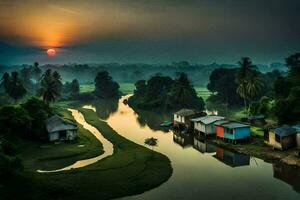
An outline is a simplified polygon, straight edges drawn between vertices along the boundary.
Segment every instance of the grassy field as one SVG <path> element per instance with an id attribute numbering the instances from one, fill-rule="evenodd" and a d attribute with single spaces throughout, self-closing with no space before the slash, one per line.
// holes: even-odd
<path id="1" fill-rule="evenodd" d="M 202 97 L 204 100 L 205 102 L 211 94 L 211 93 L 206 87 L 198 86 L 194 86 L 195 89 L 197 93 L 197 96 Z"/>
<path id="2" fill-rule="evenodd" d="M 119 83 L 120 87 L 120 91 L 124 94 L 126 94 L 133 93 L 133 92 L 135 88 L 134 84 L 132 83 Z M 95 87 L 94 88 L 94 84 L 80 84 L 80 92 L 89 92 L 93 91 Z"/>
<path id="3" fill-rule="evenodd" d="M 135 87 L 134 83 L 119 83 L 120 87 L 120 91 L 124 94 L 134 93 L 133 92 L 135 88 Z M 194 87 L 196 91 L 198 96 L 201 96 L 205 101 L 211 94 L 211 93 L 206 87 L 198 86 L 194 86 Z M 80 92 L 90 92 L 94 90 L 94 84 L 81 84 L 80 87 Z"/>
<path id="4" fill-rule="evenodd" d="M 111 141 L 114 145 L 114 154 L 92 165 L 82 168 L 64 172 L 44 174 L 39 174 L 35 172 L 37 166 L 49 169 L 58 168 L 70 164 L 72 160 L 87 158 L 96 153 L 102 153 L 102 145 L 94 142 L 93 136 L 80 127 L 79 132 L 80 138 L 78 143 L 70 144 L 49 145 L 49 148 L 42 148 L 37 144 L 29 147 L 22 156 L 25 164 L 25 172 L 20 176 L 14 176 L 9 178 L 5 184 L 0 186 L 0 194 L 3 199 L 40 199 L 62 199 L 66 200 L 70 199 L 109 199 L 141 193 L 151 189 L 165 182 L 172 175 L 172 169 L 170 161 L 167 157 L 159 153 L 151 151 L 145 147 L 138 145 L 124 138 L 117 133 L 105 122 L 100 120 L 92 110 L 80 109 L 84 115 L 87 122 L 98 128 L 105 138 Z M 85 144 L 90 151 L 84 151 L 76 146 L 79 144 Z M 71 117 L 69 112 L 61 113 L 66 117 Z M 17 193 L 15 187 L 19 188 Z M 97 152 L 92 149 L 97 149 Z"/>

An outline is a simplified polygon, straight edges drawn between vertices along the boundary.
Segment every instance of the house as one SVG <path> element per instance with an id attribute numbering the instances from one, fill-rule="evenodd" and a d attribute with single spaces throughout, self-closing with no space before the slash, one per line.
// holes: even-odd
<path id="1" fill-rule="evenodd" d="M 207 136 L 209 135 L 213 135 L 217 132 L 215 132 L 215 128 L 214 123 L 218 121 L 220 121 L 225 119 L 224 117 L 211 115 L 210 116 L 206 116 L 197 118 L 191 119 L 192 122 L 194 122 L 194 129 L 195 133 L 200 134 L 198 135 L 203 135 Z"/>
<path id="2" fill-rule="evenodd" d="M 263 115 L 259 115 L 255 116 L 250 116 L 241 118 L 241 119 L 242 122 L 246 122 L 252 124 L 261 124 L 261 125 L 265 124 L 265 116 Z"/>
<path id="3" fill-rule="evenodd" d="M 232 141 L 237 142 L 235 141 L 249 139 L 250 137 L 250 125 L 237 122 L 230 122 L 222 120 L 224 121 L 215 122 L 215 127 L 217 135 L 217 137 L 223 139 Z"/>
<path id="4" fill-rule="evenodd" d="M 227 165 L 231 167 L 233 167 L 246 166 L 250 164 L 250 156 L 245 154 L 238 153 L 223 149 L 224 148 L 218 147 L 216 149 L 216 154 L 213 156 L 217 159 Z"/>
<path id="5" fill-rule="evenodd" d="M 296 131 L 294 128 L 285 125 L 285 126 L 280 127 L 272 129 L 271 129 L 267 132 L 265 132 L 264 139 L 265 139 L 265 143 L 273 147 L 274 149 L 285 150 L 291 147 L 295 146 L 296 142 Z"/>
<path id="6" fill-rule="evenodd" d="M 71 141 L 76 139 L 77 137 L 77 124 L 71 121 L 60 117 L 56 115 L 53 116 L 45 121 L 46 128 L 48 132 L 48 135 L 49 141 L 64 140 Z"/>
<path id="7" fill-rule="evenodd" d="M 212 144 L 205 140 L 203 140 L 199 138 L 194 137 L 194 140 L 193 147 L 202 153 L 212 153 L 216 152 L 216 146 Z"/>
<path id="8" fill-rule="evenodd" d="M 174 113 L 174 120 L 173 122 L 174 126 L 186 128 L 189 131 L 193 130 L 193 123 L 191 121 L 192 118 L 200 117 L 201 116 L 205 116 L 206 114 L 206 113 L 193 110 L 189 109 L 182 109 Z"/>
<path id="9" fill-rule="evenodd" d="M 296 143 L 298 148 L 300 148 L 300 125 L 296 125 L 292 127 L 296 130 Z"/>

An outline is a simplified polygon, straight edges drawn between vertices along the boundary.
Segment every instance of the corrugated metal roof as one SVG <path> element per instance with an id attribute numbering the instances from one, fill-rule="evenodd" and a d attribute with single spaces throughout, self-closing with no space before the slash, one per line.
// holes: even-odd
<path id="1" fill-rule="evenodd" d="M 187 116 L 192 115 L 198 113 L 197 111 L 190 109 L 182 109 L 178 111 L 174 113 L 174 114 L 182 116 Z"/>
<path id="2" fill-rule="evenodd" d="M 51 132 L 53 132 L 65 130 L 72 130 L 77 129 L 77 124 L 69 120 L 65 119 L 62 118 L 56 115 L 53 116 L 45 121 L 47 131 L 50 133 Z"/>
<path id="3" fill-rule="evenodd" d="M 297 131 L 295 132 L 300 133 L 300 125 L 296 125 L 292 127 Z"/>
<path id="4" fill-rule="evenodd" d="M 226 123 L 230 123 L 230 121 L 226 120 L 222 120 L 215 122 L 215 125 L 219 125 L 218 126 L 222 125 Z"/>
<path id="5" fill-rule="evenodd" d="M 276 134 L 282 136 L 287 136 L 291 135 L 296 134 L 296 129 L 293 128 L 289 126 L 281 126 L 283 127 L 274 128 L 276 129 L 271 129 L 271 131 L 272 131 Z"/>
<path id="6" fill-rule="evenodd" d="M 225 118 L 221 116 L 209 115 L 211 116 L 206 116 L 197 118 L 191 119 L 191 121 L 198 122 L 202 122 L 204 124 L 210 124 L 220 120 L 226 119 Z"/>
<path id="7" fill-rule="evenodd" d="M 230 122 L 228 123 L 222 124 L 222 126 L 230 129 L 241 128 L 246 127 L 250 127 L 250 125 L 236 122 Z"/>

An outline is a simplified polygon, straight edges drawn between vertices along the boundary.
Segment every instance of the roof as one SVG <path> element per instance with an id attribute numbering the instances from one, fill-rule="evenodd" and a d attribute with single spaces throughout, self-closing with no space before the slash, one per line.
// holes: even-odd
<path id="1" fill-rule="evenodd" d="M 178 111 L 174 113 L 174 114 L 182 116 L 187 116 L 199 113 L 200 112 L 194 111 L 196 110 L 186 109 L 182 109 Z"/>
<path id="2" fill-rule="evenodd" d="M 220 120 L 226 119 L 225 118 L 221 116 L 209 115 L 211 116 L 198 117 L 200 118 L 191 119 L 191 121 L 198 122 L 202 122 L 204 124 L 210 124 Z"/>
<path id="3" fill-rule="evenodd" d="M 245 119 L 250 120 L 261 120 L 265 119 L 265 116 L 263 115 L 258 115 L 256 116 L 252 116 L 244 117 Z"/>
<path id="4" fill-rule="evenodd" d="M 289 126 L 281 126 L 283 127 L 274 128 L 276 129 L 271 129 L 271 131 L 272 131 L 276 134 L 282 136 L 287 136 L 291 135 L 296 134 L 296 129 L 293 128 Z"/>
<path id="5" fill-rule="evenodd" d="M 250 125 L 237 122 L 228 122 L 230 123 L 225 123 L 220 125 L 226 128 L 232 129 L 239 128 L 250 127 Z"/>
<path id="6" fill-rule="evenodd" d="M 231 122 L 227 120 L 218 120 L 220 121 L 216 121 L 214 124 L 218 126 L 220 126 L 226 123 L 227 123 Z"/>
<path id="7" fill-rule="evenodd" d="M 56 115 L 54 115 L 45 121 L 46 127 L 46 128 L 49 133 L 64 130 L 72 130 L 77 129 L 77 124 L 71 121 L 60 117 Z"/>
<path id="8" fill-rule="evenodd" d="M 300 133 L 300 125 L 296 125 L 292 127 L 297 131 L 295 132 Z"/>

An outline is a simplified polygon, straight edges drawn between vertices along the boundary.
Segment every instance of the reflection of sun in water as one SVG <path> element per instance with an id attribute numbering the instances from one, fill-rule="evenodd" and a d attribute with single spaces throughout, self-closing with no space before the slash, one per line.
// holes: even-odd
<path id="1" fill-rule="evenodd" d="M 56 52 L 55 49 L 48 49 L 47 51 L 47 55 L 51 57 L 56 56 Z"/>

